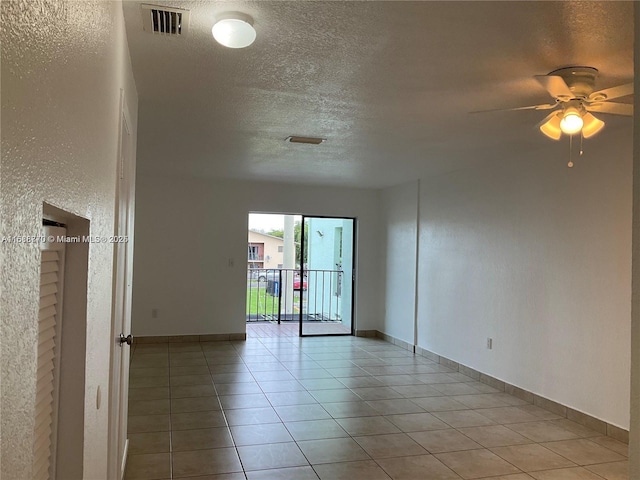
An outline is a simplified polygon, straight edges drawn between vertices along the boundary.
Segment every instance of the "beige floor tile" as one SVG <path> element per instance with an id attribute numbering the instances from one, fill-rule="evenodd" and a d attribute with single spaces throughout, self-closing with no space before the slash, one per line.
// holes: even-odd
<path id="1" fill-rule="evenodd" d="M 432 386 L 437 390 L 446 395 L 461 395 L 476 394 L 481 393 L 477 389 L 465 383 L 445 383 L 441 384 L 433 384 Z"/>
<path id="2" fill-rule="evenodd" d="M 131 399 L 129 402 L 129 415 L 135 416 L 140 415 L 149 415 L 170 414 L 170 400 L 168 399 L 144 400 L 139 400 Z"/>
<path id="3" fill-rule="evenodd" d="M 293 441 L 288 443 L 281 443 L 245 446 L 238 447 L 238 452 L 245 471 L 271 469 L 278 468 L 302 466 L 308 465 L 307 460 L 298 447 Z"/>
<path id="4" fill-rule="evenodd" d="M 304 391 L 305 387 L 301 383 L 296 380 L 286 380 L 284 381 L 264 381 L 258 382 L 261 389 L 263 391 L 266 393 L 283 392 Z"/>
<path id="5" fill-rule="evenodd" d="M 384 385 L 389 386 L 402 386 L 421 385 L 425 385 L 413 375 L 407 374 L 396 374 L 394 375 L 381 375 L 374 377 L 377 379 Z"/>
<path id="6" fill-rule="evenodd" d="M 466 450 L 480 449 L 480 445 L 456 430 L 452 429 L 446 430 L 435 430 L 431 431 L 410 433 L 409 436 L 423 447 L 430 453 L 439 453 Z"/>
<path id="7" fill-rule="evenodd" d="M 224 416 L 221 411 L 206 411 L 204 412 L 199 412 L 179 413 L 171 415 L 171 425 L 172 431 L 179 430 L 189 430 L 203 428 L 209 428 L 226 426 Z"/>
<path id="8" fill-rule="evenodd" d="M 311 394 L 317 401 L 322 403 L 339 402 L 361 401 L 362 399 L 355 393 L 349 389 L 345 388 L 344 389 L 314 390 Z"/>
<path id="9" fill-rule="evenodd" d="M 198 346 L 194 345 L 192 350 L 177 351 L 170 348 L 170 360 L 200 358 L 204 358 L 204 354 Z"/>
<path id="10" fill-rule="evenodd" d="M 270 407 L 271 405 L 269 401 L 265 395 L 261 393 L 257 394 L 229 395 L 219 396 L 223 408 L 226 409 L 253 408 L 266 407 Z"/>
<path id="11" fill-rule="evenodd" d="M 442 373 L 428 373 L 426 374 L 416 375 L 416 377 L 422 382 L 426 384 L 439 384 L 452 383 L 450 384 L 456 383 L 460 383 L 455 380 L 446 374 Z M 476 391 L 471 393 L 477 393 Z"/>
<path id="12" fill-rule="evenodd" d="M 421 384 L 423 385 L 395 385 L 391 388 L 403 396 L 407 398 L 415 398 L 437 396 L 442 396 L 441 392 L 440 392 L 428 385 Z"/>
<path id="13" fill-rule="evenodd" d="M 205 475 L 192 476 L 188 477 L 188 480 L 246 480 L 245 474 L 241 472 L 236 472 L 238 473 L 233 473 Z"/>
<path id="14" fill-rule="evenodd" d="M 601 480 L 603 478 L 581 467 L 574 467 L 572 468 L 556 469 L 537 472 L 531 472 L 530 475 L 537 480 Z"/>
<path id="15" fill-rule="evenodd" d="M 357 395 L 363 400 L 370 400 L 393 399 L 400 399 L 404 396 L 392 388 L 387 386 L 383 386 L 381 387 L 372 387 L 352 388 L 353 392 Z"/>
<path id="16" fill-rule="evenodd" d="M 167 479 L 171 478 L 170 453 L 155 453 L 153 454 L 148 454 L 132 455 L 128 456 L 125 476 L 125 480 L 150 480 Z"/>
<path id="17" fill-rule="evenodd" d="M 129 445 L 128 450 L 128 454 L 131 455 L 153 453 L 164 453 L 170 451 L 170 432 L 165 431 L 163 432 L 156 432 L 128 434 Z"/>
<path id="18" fill-rule="evenodd" d="M 176 398 L 171 399 L 171 411 L 173 414 L 182 413 L 206 411 L 219 410 L 221 409 L 219 401 L 217 396 L 209 396 L 205 397 Z"/>
<path id="19" fill-rule="evenodd" d="M 170 377 L 170 383 L 172 388 L 185 385 L 212 385 L 212 380 L 210 374 L 195 374 L 193 375 L 188 375 L 174 376 Z"/>
<path id="20" fill-rule="evenodd" d="M 363 449 L 374 459 L 395 457 L 413 455 L 421 455 L 429 453 L 406 434 L 402 433 L 397 433 L 393 434 L 372 435 L 353 437 Z"/>
<path id="21" fill-rule="evenodd" d="M 387 418 L 404 432 L 412 432 L 432 430 L 451 428 L 448 425 L 429 413 L 411 413 L 407 414 L 390 415 Z"/>
<path id="22" fill-rule="evenodd" d="M 585 468 L 601 476 L 607 480 L 629 480 L 629 465 L 628 461 L 623 461 L 621 462 L 607 463 L 587 466 Z"/>
<path id="23" fill-rule="evenodd" d="M 349 388 L 355 388 L 374 387 L 378 386 L 379 387 L 384 385 L 380 381 L 373 377 L 349 377 L 347 378 L 340 378 L 339 381 Z"/>
<path id="24" fill-rule="evenodd" d="M 485 477 L 521 473 L 518 469 L 512 465 L 488 450 L 483 449 L 481 450 L 475 450 L 455 452 L 436 454 L 435 456 L 446 465 L 465 479 L 472 479 Z"/>
<path id="25" fill-rule="evenodd" d="M 405 414 L 414 413 L 420 413 L 425 411 L 424 409 L 408 399 L 401 399 L 375 400 L 365 402 L 380 414 L 385 415 Z"/>
<path id="26" fill-rule="evenodd" d="M 175 386 L 171 387 L 170 392 L 171 398 L 186 398 L 190 397 L 213 396 L 217 394 L 212 383 L 207 385 L 191 385 Z"/>
<path id="27" fill-rule="evenodd" d="M 413 402 L 423 408 L 428 412 L 445 411 L 467 410 L 470 408 L 461 403 L 456 401 L 451 397 L 442 396 L 440 397 L 412 398 Z"/>
<path id="28" fill-rule="evenodd" d="M 171 367 L 170 372 L 171 377 L 175 376 L 194 375 L 209 375 L 210 373 L 208 366 L 198 365 L 200 366 L 183 366 L 179 367 L 177 366 Z"/>
<path id="29" fill-rule="evenodd" d="M 400 433 L 400 429 L 383 416 L 377 416 L 375 417 L 366 417 L 344 418 L 338 419 L 336 420 L 344 430 L 352 436 L 363 435 L 370 435 L 394 433 Z"/>
<path id="30" fill-rule="evenodd" d="M 479 394 L 475 395 L 463 395 L 450 397 L 472 409 L 479 409 L 501 407 L 508 406 L 508 403 L 504 401 L 501 397 L 495 394 Z"/>
<path id="31" fill-rule="evenodd" d="M 228 423 L 231 426 L 260 424 L 265 423 L 276 423 L 280 422 L 280 419 L 272 407 L 261 407 L 257 408 L 251 408 L 228 410 L 225 411 Z"/>
<path id="32" fill-rule="evenodd" d="M 255 394 L 259 394 L 264 392 L 257 383 L 253 382 L 248 382 L 246 383 L 238 383 L 220 384 L 215 386 L 215 391 L 216 389 L 218 395 L 236 395 Z"/>
<path id="33" fill-rule="evenodd" d="M 275 423 L 271 424 L 265 424 L 238 426 L 231 427 L 231 431 L 236 445 L 240 446 L 264 444 L 269 443 L 275 443 L 292 442 L 293 439 L 286 428 L 282 423 Z"/>
<path id="34" fill-rule="evenodd" d="M 135 379 L 153 377 L 168 377 L 170 373 L 169 367 L 150 367 L 146 368 L 130 369 L 130 380 Z"/>
<path id="35" fill-rule="evenodd" d="M 163 399 L 170 398 L 170 391 L 169 387 L 147 387 L 137 388 L 129 388 L 129 400 L 146 400 Z"/>
<path id="36" fill-rule="evenodd" d="M 147 355 L 133 356 L 129 367 L 133 370 L 139 368 L 152 368 L 169 367 L 169 358 L 168 354 L 149 354 Z"/>
<path id="37" fill-rule="evenodd" d="M 616 452 L 617 453 L 626 457 L 628 457 L 629 451 L 629 445 L 616 440 L 610 437 L 606 436 L 602 436 L 600 437 L 595 437 L 589 438 L 589 440 Z"/>
<path id="38" fill-rule="evenodd" d="M 524 473 L 520 473 L 518 474 L 514 474 L 495 476 L 488 477 L 487 480 L 531 480 L 533 477 L 528 474 Z"/>
<path id="39" fill-rule="evenodd" d="M 228 427 L 223 427 L 207 428 L 201 428 L 190 430 L 186 430 L 172 431 L 171 439 L 172 441 L 172 448 L 174 452 L 181 451 L 189 451 L 203 449 L 209 449 L 234 446 Z"/>
<path id="40" fill-rule="evenodd" d="M 499 424 L 505 424 L 527 422 L 532 422 L 538 420 L 538 418 L 514 406 L 507 407 L 500 407 L 476 410 L 477 412 Z"/>
<path id="41" fill-rule="evenodd" d="M 438 480 L 453 480 L 461 478 L 436 458 L 432 455 L 420 455 L 381 459 L 376 461 L 393 480 L 415 480 L 419 479 Z"/>
<path id="42" fill-rule="evenodd" d="M 303 391 L 296 391 L 292 392 L 283 392 L 267 393 L 266 395 L 272 406 L 281 406 L 292 405 L 311 404 L 318 403 L 316 399 L 309 392 Z"/>
<path id="43" fill-rule="evenodd" d="M 334 463 L 318 465 L 314 467 L 321 480 L 389 480 L 390 477 L 373 461 L 369 460 L 352 462 Z"/>
<path id="44" fill-rule="evenodd" d="M 378 416 L 380 413 L 364 402 L 337 402 L 335 403 L 322 403 L 323 408 L 334 418 L 342 418 L 364 416 Z"/>
<path id="45" fill-rule="evenodd" d="M 432 414 L 454 428 L 466 427 L 494 425 L 495 422 L 475 411 L 469 410 L 462 410 L 459 411 L 432 412 Z"/>
<path id="46" fill-rule="evenodd" d="M 205 357 L 202 355 L 196 358 L 185 358 L 181 357 L 175 358 L 171 358 L 169 362 L 170 368 L 181 366 L 206 366 L 207 364 Z"/>
<path id="47" fill-rule="evenodd" d="M 523 406 L 518 406 L 518 408 L 536 417 L 540 420 L 555 420 L 563 418 L 549 411 L 534 405 L 521 405 Z"/>
<path id="48" fill-rule="evenodd" d="M 516 432 L 501 425 L 494 426 L 470 427 L 458 429 L 460 432 L 469 437 L 486 448 L 493 447 L 515 445 L 532 443 L 532 441 Z"/>
<path id="49" fill-rule="evenodd" d="M 250 480 L 318 480 L 318 477 L 312 468 L 308 466 L 301 467 L 292 467 L 280 469 L 274 469 L 254 471 L 247 472 L 247 479 Z"/>
<path id="50" fill-rule="evenodd" d="M 211 374 L 213 381 L 216 385 L 222 384 L 233 383 L 239 383 L 254 382 L 258 380 L 249 372 L 232 372 L 230 373 Z"/>
<path id="51" fill-rule="evenodd" d="M 602 433 L 595 431 L 577 423 L 565 418 L 561 418 L 561 419 L 549 421 L 553 424 L 560 427 L 570 431 L 580 437 L 586 438 L 588 437 L 601 436 Z"/>
<path id="52" fill-rule="evenodd" d="M 580 465 L 586 465 L 622 461 L 627 459 L 623 456 L 618 454 L 613 451 L 599 445 L 586 439 L 577 439 L 575 440 L 569 440 L 544 443 L 543 445 L 549 449 L 567 458 Z"/>
<path id="53" fill-rule="evenodd" d="M 206 475 L 236 472 L 242 472 L 242 466 L 240 462 L 235 448 L 220 448 L 216 449 L 179 452 L 172 453 L 173 471 L 174 478 L 192 477 L 198 475 Z"/>
<path id="54" fill-rule="evenodd" d="M 344 384 L 334 378 L 323 378 L 319 379 L 302 379 L 298 382 L 305 388 L 310 391 L 317 390 L 340 389 L 344 388 Z"/>
<path id="55" fill-rule="evenodd" d="M 170 415 L 144 415 L 142 416 L 128 416 L 128 433 L 142 433 L 151 432 L 170 431 L 171 428 L 170 423 Z"/>
<path id="56" fill-rule="evenodd" d="M 536 442 L 541 442 L 561 440 L 572 439 L 577 438 L 577 435 L 549 421 L 542 421 L 538 422 L 533 422 L 510 424 L 506 427 Z"/>
<path id="57" fill-rule="evenodd" d="M 141 377 L 136 375 L 130 378 L 129 383 L 130 388 L 150 387 L 165 387 L 169 385 L 169 378 L 168 374 L 161 376 L 147 376 Z M 149 369 L 139 369 L 142 370 L 151 370 Z M 150 369 L 153 370 L 159 370 L 157 369 Z M 135 372 L 137 370 L 131 370 Z"/>
<path id="58" fill-rule="evenodd" d="M 526 472 L 541 470 L 557 469 L 576 466 L 573 462 L 564 457 L 559 455 L 539 444 L 530 444 L 526 445 L 521 445 L 491 448 L 491 451 Z"/>
<path id="59" fill-rule="evenodd" d="M 354 461 L 361 460 L 369 460 L 370 458 L 362 448 L 352 438 L 331 438 L 333 439 L 311 440 L 298 442 L 299 447 L 312 465 L 326 463 L 333 463 Z"/>
<path id="60" fill-rule="evenodd" d="M 295 422 L 290 422 L 284 423 L 287 429 L 296 441 L 307 440 L 313 440 L 333 438 L 347 437 L 348 435 L 338 423 L 336 420 L 330 419 L 326 419 L 324 420 L 315 420 Z"/>
<path id="61" fill-rule="evenodd" d="M 320 404 L 307 404 L 303 405 L 295 405 L 274 407 L 276 412 L 283 422 L 291 422 L 311 420 L 331 419 L 331 417 Z"/>
<path id="62" fill-rule="evenodd" d="M 208 372 L 212 374 L 217 374 L 239 372 L 249 372 L 249 369 L 242 363 L 234 363 L 232 364 L 212 365 L 210 364 L 208 368 Z M 203 367 L 190 367 L 193 368 L 205 368 Z M 184 368 L 190 368 L 188 367 L 181 367 Z"/>

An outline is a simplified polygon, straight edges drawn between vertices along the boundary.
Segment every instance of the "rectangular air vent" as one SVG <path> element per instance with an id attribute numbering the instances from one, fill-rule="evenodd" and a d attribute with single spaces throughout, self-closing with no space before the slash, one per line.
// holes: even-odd
<path id="1" fill-rule="evenodd" d="M 184 36 L 188 32 L 190 11 L 182 9 L 143 4 L 141 5 L 144 31 L 151 33 L 173 36 Z"/>

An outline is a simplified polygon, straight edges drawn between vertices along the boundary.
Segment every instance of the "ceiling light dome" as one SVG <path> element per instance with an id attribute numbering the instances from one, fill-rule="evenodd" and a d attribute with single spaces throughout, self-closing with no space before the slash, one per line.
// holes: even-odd
<path id="1" fill-rule="evenodd" d="M 571 107 L 566 110 L 562 119 L 560 123 L 560 128 L 564 134 L 572 135 L 580 132 L 584 124 L 584 122 L 580 113 L 577 108 Z"/>
<path id="2" fill-rule="evenodd" d="M 222 45 L 231 48 L 243 48 L 247 47 L 253 43 L 256 37 L 256 32 L 253 26 L 253 19 L 247 15 L 237 12 L 230 12 L 217 16 L 218 20 L 214 25 L 212 29 L 212 33 L 215 40 Z"/>

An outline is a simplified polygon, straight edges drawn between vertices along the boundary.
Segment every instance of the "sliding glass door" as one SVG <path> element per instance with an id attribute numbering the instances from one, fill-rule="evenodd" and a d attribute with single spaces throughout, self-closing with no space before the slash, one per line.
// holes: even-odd
<path id="1" fill-rule="evenodd" d="M 355 270 L 354 272 L 355 219 L 349 218 L 317 217 L 302 216 L 301 252 L 301 267 L 294 280 L 294 288 L 299 289 L 299 312 L 300 336 L 323 335 L 353 335 L 353 307 Z"/>

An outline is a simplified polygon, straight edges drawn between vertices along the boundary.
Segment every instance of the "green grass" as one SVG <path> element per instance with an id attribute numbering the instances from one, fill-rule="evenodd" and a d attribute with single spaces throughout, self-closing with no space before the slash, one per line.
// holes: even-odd
<path id="1" fill-rule="evenodd" d="M 277 315 L 278 311 L 278 298 L 266 293 L 266 287 L 261 287 L 257 288 L 247 288 L 247 314 L 270 314 Z"/>

